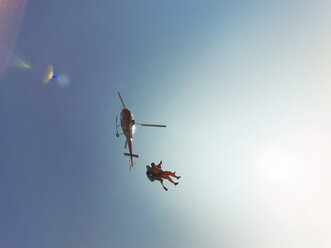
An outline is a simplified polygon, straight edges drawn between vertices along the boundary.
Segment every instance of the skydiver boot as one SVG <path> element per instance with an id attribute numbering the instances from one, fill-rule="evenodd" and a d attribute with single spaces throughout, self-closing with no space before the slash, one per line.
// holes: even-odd
<path id="1" fill-rule="evenodd" d="M 180 176 L 176 176 L 177 179 L 180 179 L 182 177 Z M 174 176 L 176 174 L 175 170 L 174 172 Z"/>

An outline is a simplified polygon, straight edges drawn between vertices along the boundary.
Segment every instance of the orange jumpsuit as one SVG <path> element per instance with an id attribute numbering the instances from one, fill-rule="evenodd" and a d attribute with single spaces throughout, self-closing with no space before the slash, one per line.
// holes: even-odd
<path id="1" fill-rule="evenodd" d="M 153 173 L 157 175 L 161 173 L 161 177 L 165 179 L 167 179 L 174 184 L 176 183 L 169 177 L 171 176 L 177 178 L 177 175 L 176 177 L 175 173 L 168 171 L 163 171 L 161 168 L 161 162 L 160 164 L 156 166 L 152 166 L 153 170 Z"/>

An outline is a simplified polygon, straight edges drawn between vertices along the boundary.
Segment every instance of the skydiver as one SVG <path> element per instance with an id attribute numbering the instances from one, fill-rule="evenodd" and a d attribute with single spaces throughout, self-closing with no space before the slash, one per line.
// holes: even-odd
<path id="1" fill-rule="evenodd" d="M 163 179 L 167 179 L 175 185 L 179 184 L 177 183 L 179 182 L 175 182 L 170 178 L 173 177 L 174 177 L 179 180 L 180 176 L 176 176 L 175 172 L 165 171 L 164 172 L 161 168 L 162 161 L 159 161 L 161 162 L 157 165 L 156 165 L 153 163 L 151 163 L 151 166 L 147 165 L 146 167 L 147 171 L 146 172 L 147 177 L 152 181 L 156 180 L 160 181 L 160 182 L 165 190 L 167 191 L 168 189 L 164 186 L 163 181 Z"/>
<path id="2" fill-rule="evenodd" d="M 154 180 L 160 181 L 160 182 L 165 190 L 167 191 L 168 189 L 164 186 L 163 181 L 163 179 L 162 179 L 160 174 L 155 174 L 153 171 L 152 167 L 148 165 L 147 164 L 146 169 L 147 169 L 146 174 L 149 179 L 151 182 L 156 181 Z"/>

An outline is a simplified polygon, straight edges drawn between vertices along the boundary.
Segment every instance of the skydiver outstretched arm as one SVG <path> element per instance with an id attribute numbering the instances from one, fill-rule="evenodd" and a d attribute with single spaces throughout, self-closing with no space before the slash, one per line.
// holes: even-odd
<path id="1" fill-rule="evenodd" d="M 160 161 L 160 163 L 156 166 L 159 168 L 161 168 L 162 161 Z"/>

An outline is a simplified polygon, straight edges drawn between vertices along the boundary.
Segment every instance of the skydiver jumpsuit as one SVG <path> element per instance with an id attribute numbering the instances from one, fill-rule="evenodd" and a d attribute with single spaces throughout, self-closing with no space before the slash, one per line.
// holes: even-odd
<path id="1" fill-rule="evenodd" d="M 176 177 L 175 173 L 168 171 L 164 171 L 161 169 L 161 165 L 162 163 L 161 161 L 158 165 L 154 166 L 152 166 L 153 169 L 153 173 L 157 174 L 155 175 L 161 174 L 161 177 L 168 180 L 174 184 L 176 183 L 169 177 L 171 176 L 177 178 L 177 175 Z"/>

